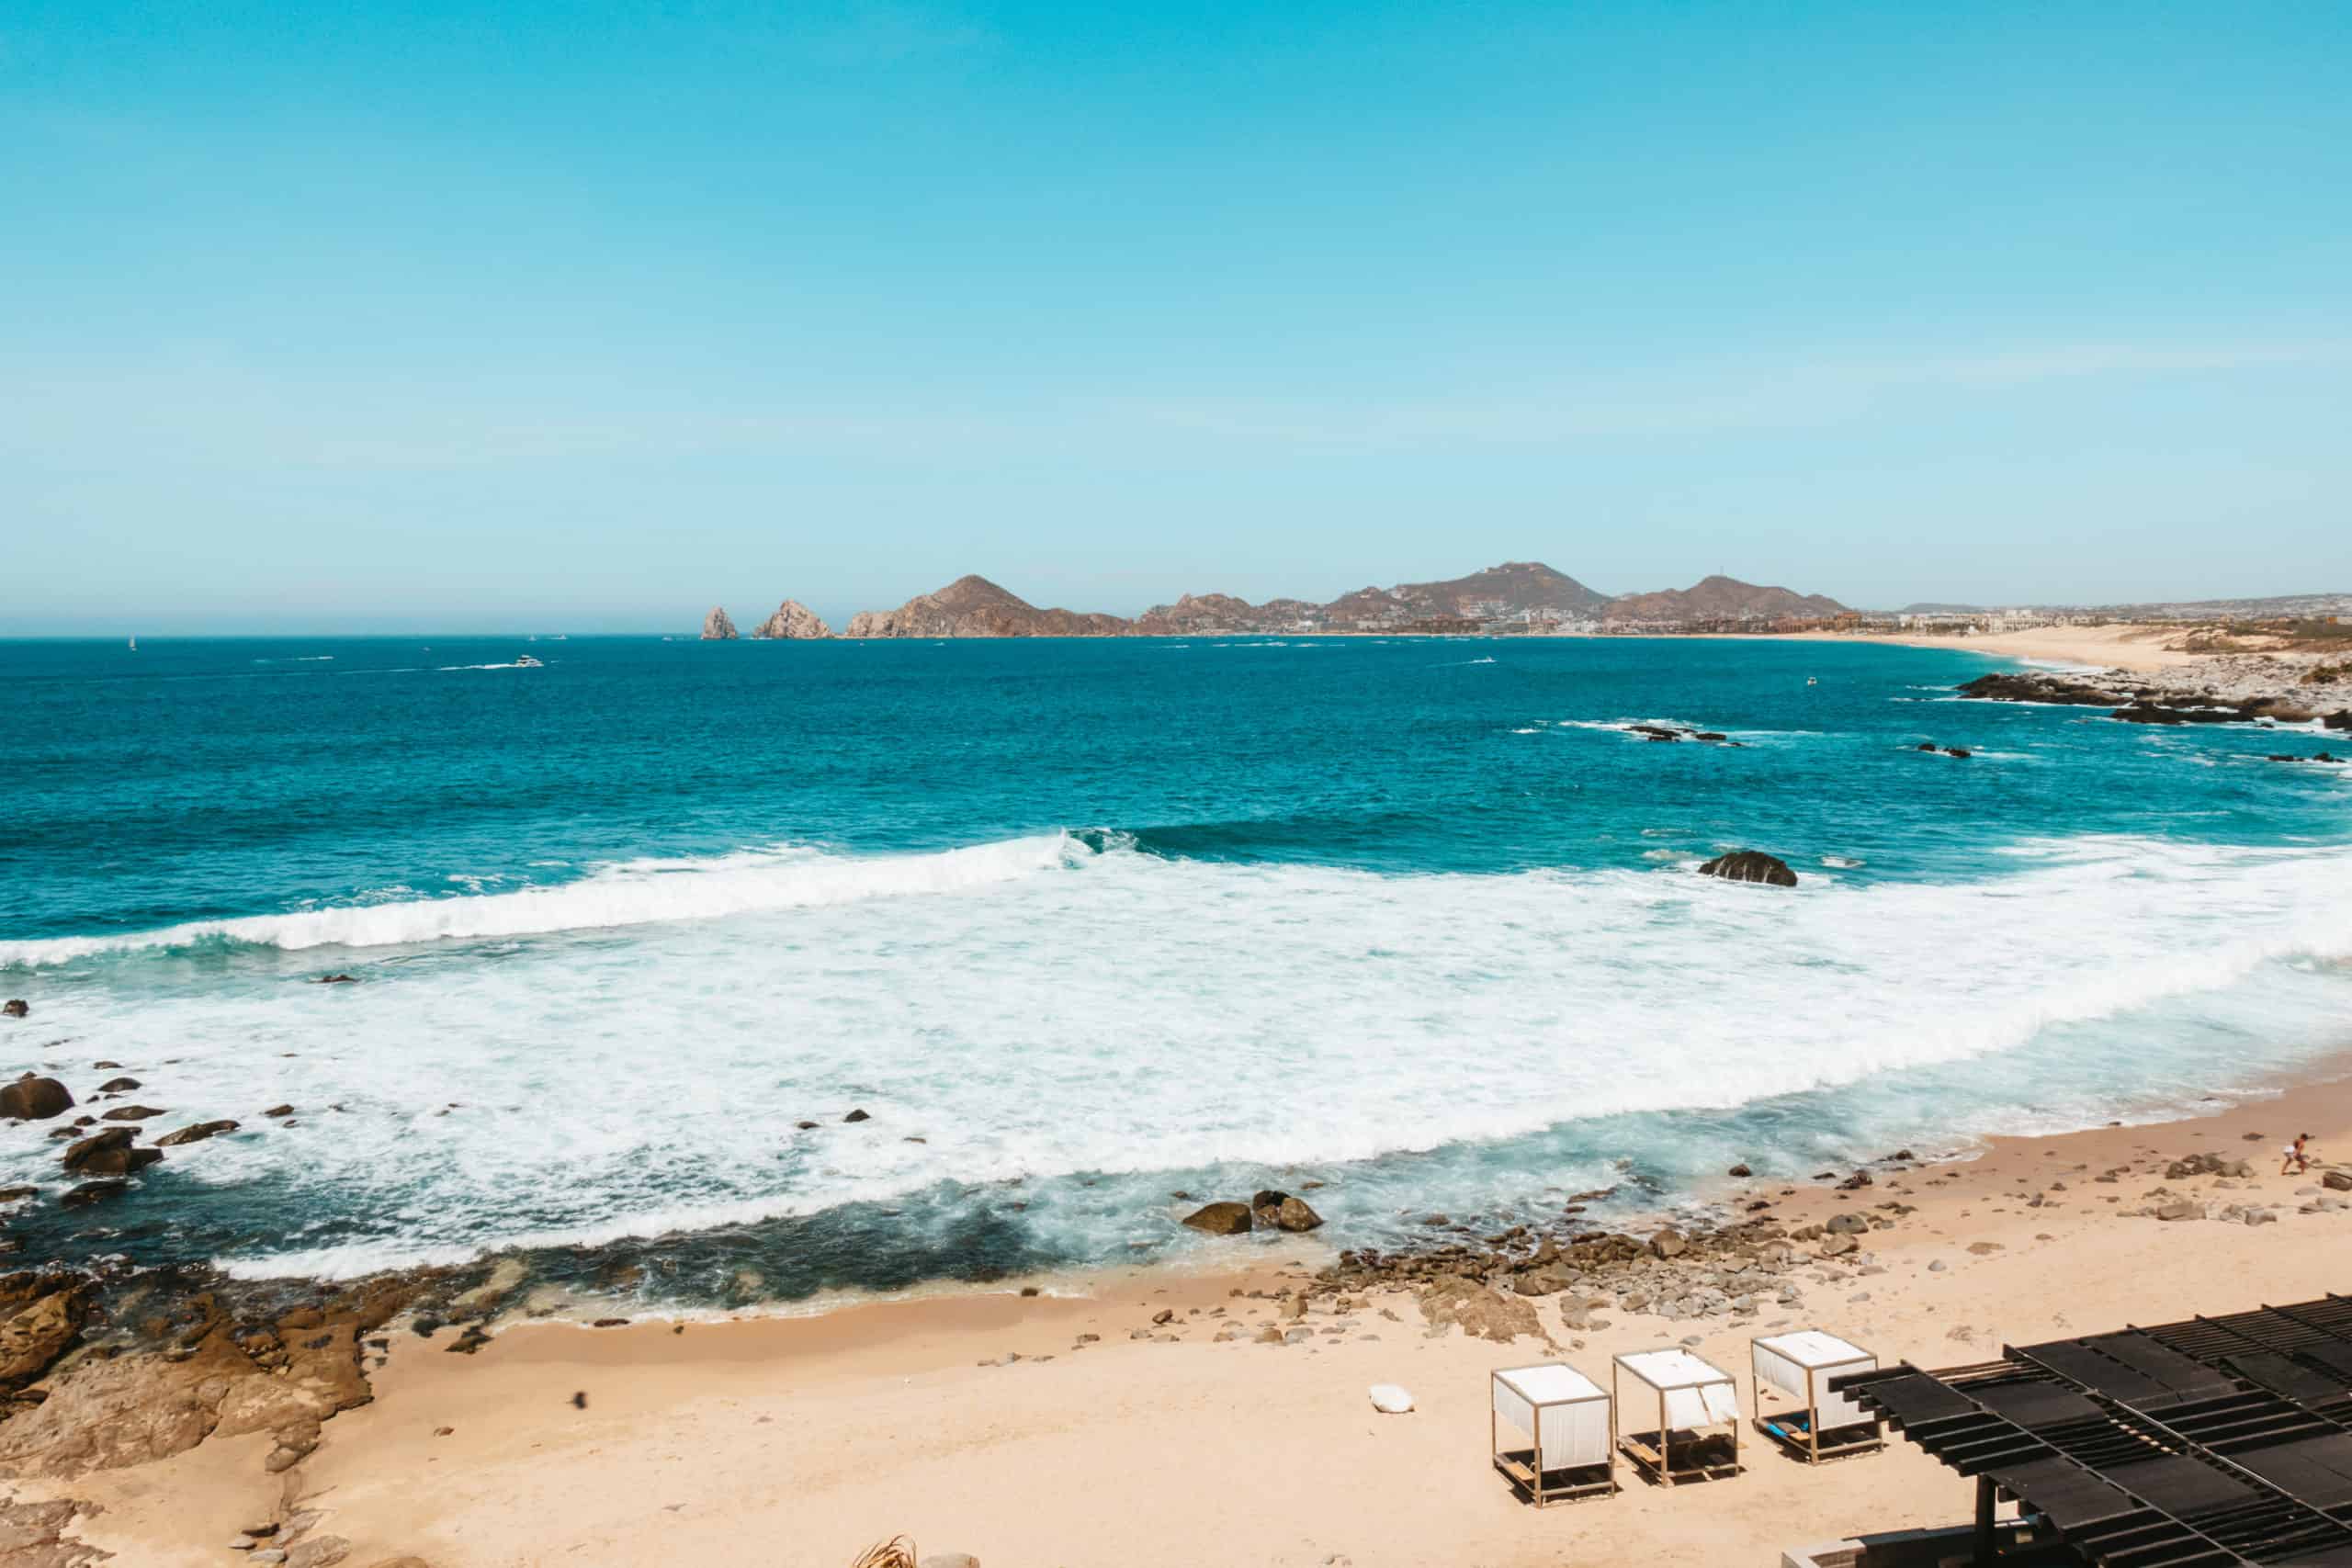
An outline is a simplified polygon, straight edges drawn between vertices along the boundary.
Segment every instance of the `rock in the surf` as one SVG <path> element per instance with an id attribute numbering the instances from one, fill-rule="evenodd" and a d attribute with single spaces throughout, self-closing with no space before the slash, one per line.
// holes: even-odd
<path id="1" fill-rule="evenodd" d="M 736 627 L 723 607 L 713 607 L 707 615 L 701 634 L 701 640 L 735 640 L 739 635 Z"/>
<path id="2" fill-rule="evenodd" d="M 844 1123 L 855 1123 L 862 1122 L 871 1120 L 869 1113 L 861 1109 L 854 1109 L 842 1118 Z"/>
<path id="3" fill-rule="evenodd" d="M 1286 1196 L 1275 1210 L 1272 1223 L 1275 1228 L 1289 1233 L 1303 1233 L 1320 1227 L 1325 1223 L 1318 1213 L 1302 1199 L 1295 1196 Z"/>
<path id="4" fill-rule="evenodd" d="M 220 1120 L 193 1124 L 159 1137 L 155 1141 L 158 1147 L 178 1146 L 207 1140 L 214 1136 L 237 1131 L 240 1123 L 232 1120 Z"/>
<path id="5" fill-rule="evenodd" d="M 165 1113 L 164 1110 L 134 1104 L 117 1108 L 103 1113 L 103 1120 L 116 1122 L 135 1122 L 147 1120 Z"/>
<path id="6" fill-rule="evenodd" d="M 29 1011 L 28 1002 L 22 998 L 10 998 L 4 1004 L 0 1004 L 0 1016 L 17 1019 L 28 1018 Z"/>
<path id="7" fill-rule="evenodd" d="M 295 1114 L 295 1108 L 290 1104 L 281 1104 L 266 1110 L 262 1114 L 266 1117 L 275 1119 L 289 1117 Z"/>
<path id="8" fill-rule="evenodd" d="M 1753 851 L 1741 851 L 1716 857 L 1698 868 L 1700 874 L 1735 881 L 1760 883 L 1781 886 L 1798 886 L 1798 877 L 1784 861 L 1764 852 Z"/>
<path id="9" fill-rule="evenodd" d="M 1250 1206 L 1241 1202 L 1227 1201 L 1208 1203 L 1181 1221 L 1186 1226 L 1217 1236 L 1249 1233 L 1253 1227 L 1253 1214 Z"/>
<path id="10" fill-rule="evenodd" d="M 1964 696 L 1980 700 L 2040 703 L 2070 705 L 2113 706 L 2128 700 L 2121 693 L 2063 676 L 2012 672 L 1995 672 L 1964 682 L 1956 689 Z"/>
<path id="11" fill-rule="evenodd" d="M 28 1075 L 0 1088 L 0 1116 L 28 1120 L 45 1120 L 58 1115 L 74 1105 L 73 1096 L 58 1079 Z"/>
<path id="12" fill-rule="evenodd" d="M 132 1091 L 141 1088 L 140 1080 L 127 1077 L 113 1078 L 99 1086 L 99 1093 L 114 1093 Z"/>
<path id="13" fill-rule="evenodd" d="M 100 1176 L 125 1176 L 164 1157 L 157 1149 L 133 1147 L 134 1132 L 127 1127 L 113 1127 L 69 1145 L 62 1159 L 64 1170 Z"/>

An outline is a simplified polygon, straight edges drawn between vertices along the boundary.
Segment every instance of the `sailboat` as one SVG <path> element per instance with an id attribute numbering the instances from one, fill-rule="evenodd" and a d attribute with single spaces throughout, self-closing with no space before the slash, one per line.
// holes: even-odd
<path id="1" fill-rule="evenodd" d="M 135 652 L 138 650 L 138 647 L 135 636 L 131 636 L 129 639 L 129 651 Z"/>

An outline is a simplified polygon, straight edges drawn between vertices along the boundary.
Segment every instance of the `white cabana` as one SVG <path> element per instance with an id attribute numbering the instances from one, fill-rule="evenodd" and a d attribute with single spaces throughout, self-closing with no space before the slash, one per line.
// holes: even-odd
<path id="1" fill-rule="evenodd" d="M 1829 1391 L 1832 1377 L 1878 1369 L 1877 1356 L 1836 1336 L 1814 1329 L 1755 1338 L 1750 1342 L 1758 1427 L 1810 1461 L 1872 1450 L 1884 1445 L 1881 1424 L 1848 1399 Z M 1767 1414 L 1764 1405 L 1768 1387 L 1796 1403 L 1796 1409 Z"/>
<path id="2" fill-rule="evenodd" d="M 1620 1373 L 1632 1375 L 1642 1387 L 1635 1396 L 1654 1395 L 1657 1427 L 1649 1434 L 1625 1433 L 1618 1439 L 1621 1450 L 1667 1486 L 1679 1480 L 1736 1475 L 1739 1413 L 1733 1376 L 1685 1349 L 1667 1348 L 1615 1356 L 1612 1365 L 1612 1393 Z M 1719 1427 L 1729 1435 L 1729 1458 L 1709 1460 L 1705 1445 Z M 1683 1433 L 1684 1461 L 1678 1468 L 1672 1456 L 1676 1433 Z"/>
<path id="3" fill-rule="evenodd" d="M 1490 1449 L 1496 1467 L 1524 1490 L 1539 1508 L 1550 1500 L 1614 1493 L 1614 1404 L 1610 1393 L 1566 1364 L 1550 1363 L 1495 1371 L 1490 1378 Z M 1526 1448 L 1504 1449 L 1506 1426 L 1526 1438 Z"/>

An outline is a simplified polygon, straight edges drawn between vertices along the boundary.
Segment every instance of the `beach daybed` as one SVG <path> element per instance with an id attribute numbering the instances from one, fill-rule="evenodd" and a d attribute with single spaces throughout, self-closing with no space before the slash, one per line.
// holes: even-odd
<path id="1" fill-rule="evenodd" d="M 1618 1393 L 1620 1374 L 1631 1374 L 1641 1387 L 1635 1392 L 1645 1409 L 1655 1394 L 1656 1428 L 1646 1432 L 1624 1431 L 1617 1445 L 1637 1466 L 1668 1487 L 1686 1480 L 1728 1478 L 1738 1474 L 1738 1433 L 1740 1416 L 1733 1376 L 1685 1349 L 1664 1348 L 1613 1357 L 1611 1393 Z M 1641 1419 L 1629 1412 L 1627 1421 Z"/>
<path id="2" fill-rule="evenodd" d="M 1549 1363 L 1495 1371 L 1490 1377 L 1490 1450 L 1494 1465 L 1539 1508 L 1551 1501 L 1610 1495 L 1618 1490 L 1614 1473 L 1615 1442 L 1614 1402 L 1611 1394 L 1565 1363 Z M 1506 1429 L 1525 1438 L 1527 1446 L 1505 1449 Z"/>
<path id="3" fill-rule="evenodd" d="M 1828 1388 L 1831 1377 L 1877 1370 L 1878 1357 L 1841 1338 L 1815 1329 L 1752 1338 L 1751 1347 L 1755 1427 L 1810 1463 L 1876 1451 L 1885 1446 L 1882 1421 Z M 1767 1412 L 1765 1389 L 1769 1387 L 1795 1403 L 1795 1407 Z"/>

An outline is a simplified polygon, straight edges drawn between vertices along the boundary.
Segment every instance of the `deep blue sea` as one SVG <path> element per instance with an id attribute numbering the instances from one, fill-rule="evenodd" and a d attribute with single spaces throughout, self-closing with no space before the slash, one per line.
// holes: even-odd
<path id="1" fill-rule="evenodd" d="M 51 1071 L 87 1100 L 120 1062 L 158 1131 L 224 1117 L 241 1132 L 173 1151 L 111 1205 L 61 1212 L 57 1148 L 40 1123 L 0 1128 L 0 1179 L 45 1189 L 10 1224 L 33 1254 L 211 1259 L 244 1276 L 335 1275 L 526 1248 L 539 1270 L 679 1302 L 733 1302 L 1198 1253 L 1175 1192 L 1220 1197 L 1309 1181 L 1338 1245 L 1392 1243 L 1430 1211 L 1508 1221 L 1606 1185 L 1646 1206 L 1687 1197 L 1735 1160 L 1793 1176 L 1903 1145 L 1949 1150 L 1977 1133 L 2080 1126 L 2249 1090 L 2352 1044 L 2352 784 L 2343 770 L 2269 764 L 2278 732 L 2124 726 L 2093 711 L 1956 701 L 1983 657 L 1868 646 L 1653 639 L 705 643 L 652 637 L 0 642 L 0 991 L 32 1007 L 0 1031 L 8 1071 Z M 1729 885 L 1692 874 L 1704 857 L 1752 845 L 1792 863 L 1797 889 Z M 1650 719 L 1722 731 L 1738 745 L 1645 742 L 1623 727 Z"/>

